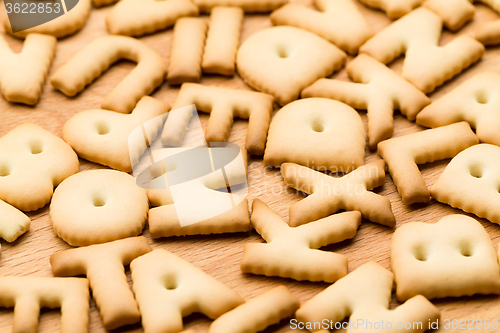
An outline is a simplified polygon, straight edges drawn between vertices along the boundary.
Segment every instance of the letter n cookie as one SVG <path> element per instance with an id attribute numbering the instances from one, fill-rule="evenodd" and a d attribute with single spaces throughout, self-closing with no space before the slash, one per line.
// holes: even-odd
<path id="1" fill-rule="evenodd" d="M 402 301 L 419 294 L 423 295 L 429 299 L 434 298 L 468 296 L 475 294 L 500 294 L 500 270 L 495 250 L 489 235 L 478 221 L 465 215 L 448 215 L 435 224 L 430 224 L 418 222 L 407 223 L 398 228 L 392 237 L 391 252 L 391 262 L 396 281 L 398 300 Z"/>

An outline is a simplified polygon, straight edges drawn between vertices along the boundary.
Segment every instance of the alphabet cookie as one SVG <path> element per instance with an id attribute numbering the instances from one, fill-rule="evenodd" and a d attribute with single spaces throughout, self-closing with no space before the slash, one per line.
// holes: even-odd
<path id="1" fill-rule="evenodd" d="M 72 8 L 63 15 L 56 18 L 50 21 L 31 28 L 13 33 L 10 23 L 8 19 L 4 19 L 3 25 L 6 33 L 18 38 L 26 38 L 29 33 L 38 33 L 46 35 L 51 35 L 57 38 L 61 38 L 72 35 L 82 29 L 87 20 L 92 8 L 92 4 L 91 0 L 78 0 L 73 8 Z M 29 12 L 33 12 L 31 8 Z"/>
<path id="2" fill-rule="evenodd" d="M 417 165 L 453 157 L 463 150 L 478 143 L 478 140 L 468 124 L 464 122 L 458 123 L 438 128 L 410 134 L 384 141 L 378 144 L 378 151 L 380 155 L 386 162 L 390 173 L 401 197 L 404 203 L 408 205 L 415 203 L 427 203 L 430 198 L 430 193 Z"/>
<path id="3" fill-rule="evenodd" d="M 334 282 L 347 274 L 347 257 L 332 252 L 318 251 L 320 247 L 350 239 L 354 237 L 361 222 L 361 212 L 347 212 L 330 216 L 295 228 L 290 227 L 262 201 L 256 198 L 253 202 L 252 225 L 259 234 L 266 240 L 267 244 L 251 243 L 245 245 L 241 266 L 242 272 L 247 273 L 260 274 L 268 276 L 277 276 L 299 280 Z"/>
<path id="4" fill-rule="evenodd" d="M 0 238 L 1 238 L 9 242 L 13 242 L 20 236 L 26 232 L 30 227 L 30 218 L 23 213 L 7 203 L 1 200 L 0 201 Z"/>
<path id="5" fill-rule="evenodd" d="M 105 110 L 89 110 L 78 113 L 67 121 L 63 129 L 63 138 L 77 153 L 81 157 L 90 161 L 106 165 L 118 170 L 126 172 L 132 171 L 131 159 L 129 152 L 129 137 L 131 132 L 136 128 L 152 118 L 159 116 L 168 112 L 170 108 L 168 104 L 148 96 L 143 96 L 131 114 L 121 114 L 116 112 Z"/>
<path id="6" fill-rule="evenodd" d="M 332 177 L 306 167 L 291 163 L 282 163 L 281 172 L 286 185 L 311 195 L 292 205 L 289 211 L 289 225 L 298 226 L 328 216 L 342 209 L 349 211 L 354 210 L 359 211 L 365 219 L 391 227 L 395 227 L 395 219 L 389 199 L 369 191 L 385 183 L 385 164 L 383 159 L 367 164 L 340 178 Z"/>
<path id="7" fill-rule="evenodd" d="M 91 287 L 93 296 L 100 311 L 104 327 L 108 330 L 112 330 L 124 325 L 136 323 L 141 319 L 138 307 L 127 281 L 123 266 L 128 265 L 133 259 L 152 251 L 145 236 L 120 240 L 114 242 L 67 250 L 53 254 L 50 258 L 52 269 L 54 276 L 65 277 L 86 275 Z"/>
<path id="8" fill-rule="evenodd" d="M 60 185 L 56 190 L 50 206 L 50 218 L 55 233 L 72 246 L 84 246 L 107 242 L 137 235 L 141 233 L 146 221 L 149 207 L 145 190 L 137 186 L 133 177 L 123 172 L 102 169 L 83 172 L 69 178 Z"/>
<path id="9" fill-rule="evenodd" d="M 356 323 L 353 331 L 370 332 L 384 331 L 397 332 L 423 332 L 429 329 L 429 323 L 440 319 L 440 311 L 422 295 L 417 295 L 393 310 L 389 309 L 394 278 L 392 273 L 374 262 L 368 262 L 324 290 L 302 305 L 296 313 L 296 318 L 311 332 L 320 332 L 318 326 L 313 326 L 315 322 L 331 321 L 335 323 L 344 320 L 347 315 L 350 323 Z M 414 324 L 408 329 L 398 327 L 398 323 L 408 323 Z M 379 327 L 374 329 L 373 323 L 377 323 Z"/>
<path id="10" fill-rule="evenodd" d="M 131 266 L 133 287 L 142 317 L 142 322 L 145 332 L 154 333 L 166 332 L 172 333 L 181 331 L 183 327 L 182 318 L 195 311 L 200 312 L 212 319 L 216 318 L 245 302 L 235 291 L 224 285 L 186 261 L 167 251 L 160 249 L 151 252 L 132 261 Z"/>
<path id="11" fill-rule="evenodd" d="M 35 105 L 38 101 L 41 95 L 44 82 L 51 65 L 56 49 L 57 41 L 55 37 L 35 33 L 27 34 L 23 49 L 20 53 L 13 53 L 3 36 L 0 36 L 0 57 L 2 60 L 0 64 L 0 90 L 7 101 L 31 105 Z"/>
<path id="12" fill-rule="evenodd" d="M 494 21 L 488 22 L 481 25 L 476 33 L 476 39 L 485 45 L 489 46 L 494 45 L 498 45 L 500 42 L 500 20 L 496 20 Z"/>
<path id="13" fill-rule="evenodd" d="M 89 303 L 89 284 L 86 279 L 78 278 L 57 278 L 35 277 L 0 277 L 0 305 L 8 307 L 14 307 L 14 317 L 13 332 L 37 332 L 40 313 L 40 308 L 44 307 L 53 308 L 59 307 L 61 310 L 61 333 L 87 333 L 89 328 L 89 314 L 90 310 Z"/>
<path id="14" fill-rule="evenodd" d="M 262 155 L 265 147 L 270 120 L 273 109 L 274 98 L 270 95 L 257 92 L 208 86 L 190 83 L 183 84 L 172 109 L 176 110 L 188 105 L 195 104 L 198 111 L 210 113 L 210 119 L 205 132 L 206 142 L 222 142 L 227 141 L 234 117 L 249 119 L 245 149 L 252 155 Z M 162 141 L 163 145 L 181 146 L 187 126 L 191 118 L 192 110 L 186 107 L 182 112 L 172 112 L 166 122 L 162 135 Z"/>
<path id="15" fill-rule="evenodd" d="M 372 8 L 379 9 L 385 12 L 388 17 L 392 19 L 397 19 L 407 14 L 417 7 L 420 6 L 423 0 L 358 0 L 362 3 L 367 6 Z"/>
<path id="16" fill-rule="evenodd" d="M 423 5 L 431 10 L 437 14 L 442 18 L 444 26 L 452 31 L 456 31 L 473 18 L 475 13 L 475 8 L 473 4 L 471 4 L 475 1 L 465 0 L 426 0 Z"/>
<path id="17" fill-rule="evenodd" d="M 343 66 L 346 58 L 345 53 L 324 39 L 312 33 L 294 27 L 284 26 L 278 26 L 262 30 L 250 36 L 239 48 L 237 56 L 237 70 L 246 83 L 257 90 L 268 93 L 274 96 L 280 105 L 285 105 L 298 98 L 301 90 L 308 86 L 320 78 L 328 76 Z"/>
<path id="18" fill-rule="evenodd" d="M 285 162 L 293 162 L 316 169 L 348 173 L 364 164 L 366 139 L 363 123 L 358 113 L 348 105 L 335 101 L 323 98 L 307 98 L 292 102 L 279 110 L 273 119 L 269 131 L 269 135 L 264 156 L 264 164 L 271 166 L 279 166 Z"/>
<path id="19" fill-rule="evenodd" d="M 417 116 L 417 123 L 423 126 L 430 127 L 437 127 L 450 124 L 461 121 L 467 121 L 471 127 L 476 129 L 476 134 L 481 142 L 494 144 L 500 146 L 500 138 L 498 134 L 498 129 L 500 125 L 500 114 L 498 111 L 500 107 L 500 100 L 497 100 L 494 87 L 500 83 L 500 74 L 492 71 L 484 71 L 474 76 L 441 98 L 424 108 Z"/>
<path id="20" fill-rule="evenodd" d="M 148 0 L 120 0 L 112 9 L 106 18 L 106 22 L 108 30 L 111 34 L 133 36 L 137 37 L 163 30 L 174 25 L 176 21 L 181 17 L 188 16 L 198 16 L 198 7 L 189 0 L 168 0 L 164 1 Z"/>
<path id="21" fill-rule="evenodd" d="M 338 100 L 358 109 L 367 109 L 368 125 L 368 137 L 369 145 L 372 150 L 376 149 L 378 143 L 392 136 L 393 132 L 393 112 L 397 107 L 409 120 L 414 121 L 417 114 L 422 108 L 432 102 L 428 97 L 393 71 L 366 54 L 361 54 L 346 66 L 347 73 L 356 84 L 339 80 L 327 79 L 320 79 L 302 91 L 301 96 L 305 98 L 310 97 L 324 97 Z"/>
<path id="22" fill-rule="evenodd" d="M 202 67 L 204 73 L 212 73 L 230 76 L 233 76 L 235 71 L 236 55 L 240 39 L 240 34 L 243 22 L 244 14 L 243 8 L 235 7 L 216 6 L 212 10 L 210 16 L 210 20 L 207 38 L 203 56 Z"/>
<path id="23" fill-rule="evenodd" d="M 0 139 L 0 199 L 19 209 L 26 211 L 36 210 L 44 206 L 50 201 L 55 187 L 65 179 L 79 171 L 79 162 L 76 154 L 63 140 L 35 124 L 27 122 L 15 128 Z"/>
<path id="24" fill-rule="evenodd" d="M 52 75 L 51 84 L 67 96 L 75 96 L 119 59 L 125 59 L 136 62 L 137 66 L 118 85 L 104 100 L 101 104 L 101 108 L 128 114 L 143 96 L 148 95 L 163 82 L 166 72 L 166 65 L 160 55 L 140 41 L 134 38 L 121 36 L 104 36 L 96 39 L 88 44 Z"/>
<path id="25" fill-rule="evenodd" d="M 278 323 L 283 319 L 291 316 L 299 308 L 300 304 L 299 300 L 291 294 L 285 286 L 278 286 L 254 298 L 217 318 L 210 326 L 208 333 L 253 333 L 261 331 L 271 325 Z"/>
<path id="26" fill-rule="evenodd" d="M 438 46 L 442 28 L 442 21 L 439 16 L 425 7 L 420 7 L 390 25 L 373 37 L 360 47 L 360 52 L 368 54 L 379 61 L 387 64 L 402 54 L 406 55 L 402 71 L 402 76 L 424 92 L 429 93 L 480 59 L 484 52 L 484 46 L 476 40 L 468 36 L 463 35 L 456 38 L 445 46 Z"/>
<path id="27" fill-rule="evenodd" d="M 180 18 L 175 24 L 169 65 L 167 77 L 169 84 L 174 85 L 181 84 L 185 82 L 199 82 L 201 75 L 201 68 L 207 28 L 207 24 L 205 20 L 201 18 Z"/>
<path id="28" fill-rule="evenodd" d="M 500 214 L 496 211 L 500 203 L 498 196 L 498 186 L 500 178 L 500 173 L 496 170 L 500 170 L 500 147 L 488 144 L 479 144 L 463 151 L 453 158 L 437 181 L 430 189 L 431 196 L 440 202 L 451 205 L 452 207 L 461 209 L 466 212 L 475 214 L 479 217 L 485 218 L 494 223 L 500 224 Z"/>
<path id="29" fill-rule="evenodd" d="M 289 25 L 304 29 L 314 33 L 326 39 L 336 45 L 343 50 L 351 54 L 356 54 L 360 46 L 375 33 L 357 8 L 353 0 L 314 0 L 314 4 L 320 11 L 313 10 L 303 5 L 295 3 L 291 3 L 287 4 L 273 12 L 270 17 L 274 25 Z"/>
<path id="30" fill-rule="evenodd" d="M 417 222 L 406 223 L 397 229 L 392 238 L 391 251 L 391 264 L 395 276 L 397 289 L 397 298 L 402 301 L 419 294 L 423 295 L 429 299 L 434 298 L 468 296 L 475 294 L 500 294 L 500 270 L 495 250 L 490 237 L 481 224 L 474 219 L 464 215 L 450 215 L 441 219 L 438 223 L 432 224 Z"/>
<path id="31" fill-rule="evenodd" d="M 242 8 L 245 12 L 250 13 L 264 13 L 272 11 L 277 8 L 278 8 L 287 3 L 287 0 L 195 0 L 194 3 L 199 7 L 201 12 L 210 12 L 214 7 L 221 6 L 238 7 Z"/>

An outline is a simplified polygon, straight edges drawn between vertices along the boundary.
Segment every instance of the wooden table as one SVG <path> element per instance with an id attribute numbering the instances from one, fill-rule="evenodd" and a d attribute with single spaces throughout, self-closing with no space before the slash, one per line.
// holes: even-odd
<path id="1" fill-rule="evenodd" d="M 245 299 L 249 299 L 279 284 L 284 284 L 303 302 L 309 299 L 329 285 L 324 283 L 299 282 L 287 279 L 242 274 L 239 267 L 244 244 L 263 241 L 255 231 L 246 233 L 211 236 L 176 237 L 152 240 L 146 227 L 143 233 L 150 241 L 153 248 L 162 248 L 177 254 L 241 294 Z M 60 136 L 65 122 L 72 116 L 81 111 L 99 107 L 102 100 L 131 69 L 135 64 L 121 61 L 74 98 L 69 98 L 54 89 L 47 81 L 40 102 L 34 107 L 10 104 L 0 97 L 0 136 L 26 121 L 32 121 Z M 0 275 L 31 276 L 52 276 L 49 258 L 51 254 L 71 247 L 55 235 L 50 224 L 48 206 L 28 214 L 32 220 L 31 229 L 11 245 L 1 239 Z M 349 272 L 372 259 L 390 270 L 390 242 L 394 229 L 375 224 L 364 220 L 355 239 L 326 247 L 325 250 L 338 252 L 349 257 Z M 249 162 L 249 201 L 257 197 L 266 202 L 287 221 L 289 206 L 305 196 L 285 187 L 278 169 L 265 167 L 260 158 L 251 158 Z M 500 298 L 496 296 L 474 296 L 468 297 L 439 299 L 432 302 L 442 311 L 442 319 L 500 319 Z M 407 206 L 403 204 L 390 176 L 386 175 L 386 184 L 374 191 L 389 198 L 399 226 L 407 222 L 418 221 L 434 223 L 444 216 L 462 212 L 432 200 L 431 204 Z M 56 55 L 49 76 L 86 44 L 99 36 L 106 35 L 105 18 L 110 8 L 93 9 L 85 28 L 75 35 L 59 41 Z M 499 52 L 498 48 L 489 48 L 480 62 L 431 94 L 433 100 L 442 96 L 460 83 L 484 69 L 500 70 Z M 172 34 L 172 29 L 140 38 L 168 61 Z M 242 40 L 259 30 L 272 25 L 266 15 L 247 15 L 244 22 Z M 480 23 L 498 18 L 497 14 L 485 6 L 478 5 L 475 19 L 458 33 L 473 35 Z M 59 312 L 54 310 L 42 310 L 39 332 L 60 332 Z M 244 89 L 249 89 L 238 76 L 231 79 L 214 76 L 203 76 L 202 84 Z M 433 185 L 449 161 L 445 160 L 421 166 L 422 173 L 428 186 Z M 359 5 L 360 9 L 374 29 L 379 31 L 391 22 L 384 14 Z M 397 113 L 395 117 L 395 137 L 424 129 Z M 193 328 L 198 332 L 206 332 L 210 322 L 204 315 L 195 314 L 185 318 L 185 328 Z M 228 141 L 244 145 L 247 123 L 238 119 L 233 127 Z M 178 92 L 177 88 L 164 83 L 152 96 L 172 104 Z M 11 332 L 13 314 L 11 309 L 1 309 L 0 314 L 0 332 Z M 92 300 L 90 319 L 90 333 L 104 332 L 96 306 Z M 496 244 L 500 241 L 500 227 L 485 220 L 480 220 Z M 270 327 L 265 332 L 298 332 L 290 329 L 288 320 L 283 320 L 280 324 Z M 81 171 L 103 167 L 81 159 Z M 118 332 L 142 332 L 142 327 L 138 324 L 118 330 Z M 7 37 L 8 43 L 18 52 L 23 45 L 20 41 Z M 366 148 L 366 163 L 378 158 L 377 152 L 371 152 Z M 444 31 L 442 41 L 443 45 L 454 38 L 453 34 Z M 401 70 L 402 59 L 398 59 L 390 66 L 397 72 Z M 341 79 L 348 79 L 344 69 L 332 76 Z M 0 19 L 5 18 L 5 10 L 1 4 Z M 207 122 L 207 116 L 202 114 L 201 119 L 205 127 Z M 366 114 L 362 110 L 361 115 L 366 126 Z M 391 306 L 397 306 L 397 302 L 393 299 Z"/>

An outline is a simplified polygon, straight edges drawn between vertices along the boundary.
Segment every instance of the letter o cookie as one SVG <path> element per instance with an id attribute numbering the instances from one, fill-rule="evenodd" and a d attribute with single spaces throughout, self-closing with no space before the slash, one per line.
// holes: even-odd
<path id="1" fill-rule="evenodd" d="M 141 233 L 147 218 L 149 206 L 145 190 L 137 186 L 133 177 L 125 173 L 113 170 L 93 170 L 74 175 L 61 183 L 54 193 L 50 208 L 50 218 L 55 234 L 73 246 L 84 246 L 101 243 L 138 235 Z"/>

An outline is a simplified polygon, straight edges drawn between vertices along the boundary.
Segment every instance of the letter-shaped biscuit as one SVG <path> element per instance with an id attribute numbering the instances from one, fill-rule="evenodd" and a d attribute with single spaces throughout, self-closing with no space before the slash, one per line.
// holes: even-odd
<path id="1" fill-rule="evenodd" d="M 417 222 L 406 223 L 397 229 L 393 236 L 391 246 L 391 263 L 396 282 L 398 300 L 402 301 L 419 294 L 423 295 L 429 299 L 434 298 L 468 296 L 475 294 L 500 294 L 500 270 L 495 250 L 489 235 L 478 221 L 465 215 L 450 215 L 441 219 L 438 223 L 432 224 Z"/>
<path id="2" fill-rule="evenodd" d="M 292 205 L 289 211 L 290 226 L 298 226 L 328 216 L 342 209 L 350 211 L 359 211 L 365 219 L 391 227 L 395 227 L 395 219 L 389 199 L 369 191 L 385 183 L 385 164 L 382 159 L 377 161 L 367 164 L 340 178 L 332 177 L 306 167 L 291 163 L 283 163 L 280 168 L 286 185 L 311 195 Z"/>
<path id="3" fill-rule="evenodd" d="M 423 5 L 431 10 L 437 14 L 442 18 L 444 26 L 452 31 L 456 31 L 473 18 L 475 13 L 475 8 L 473 4 L 474 0 L 426 0 Z"/>
<path id="4" fill-rule="evenodd" d="M 458 123 L 438 128 L 410 134 L 390 139 L 379 143 L 378 148 L 379 155 L 386 161 L 390 173 L 401 197 L 404 203 L 408 205 L 415 203 L 427 203 L 430 198 L 430 193 L 417 165 L 432 162 L 453 157 L 463 150 L 478 143 L 478 140 L 468 124 L 464 122 Z"/>
<path id="5" fill-rule="evenodd" d="M 222 142 L 227 141 L 233 121 L 235 117 L 249 120 L 245 149 L 252 155 L 262 155 L 265 147 L 270 120 L 273 109 L 274 98 L 270 95 L 263 93 L 218 87 L 212 87 L 189 83 L 183 84 L 172 109 L 176 110 L 187 105 L 195 104 L 198 111 L 210 113 L 210 119 L 205 133 L 206 142 Z M 162 145 L 180 146 L 184 137 L 186 129 L 192 114 L 192 109 L 185 108 L 185 112 L 175 112 L 170 114 L 165 124 L 162 136 Z"/>
<path id="6" fill-rule="evenodd" d="M 149 120 L 157 116 L 164 114 L 169 111 L 170 107 L 167 103 L 160 101 L 149 96 L 144 96 L 137 104 L 131 114 L 122 114 L 106 110 L 89 110 L 78 113 L 67 121 L 63 129 L 63 138 L 77 153 L 81 157 L 93 162 L 100 163 L 121 171 L 128 172 L 132 171 L 131 161 L 129 151 L 129 136 L 134 129 Z"/>
<path id="7" fill-rule="evenodd" d="M 301 322 L 320 322 L 324 320 L 339 322 L 350 316 L 350 323 L 356 324 L 353 330 L 350 324 L 347 332 L 361 332 L 365 333 L 386 332 L 425 332 L 428 328 L 428 323 L 440 319 L 440 311 L 424 297 L 419 294 L 393 310 L 389 310 L 394 277 L 392 273 L 374 262 L 368 262 L 327 288 L 305 303 L 296 313 L 296 318 Z M 391 323 L 392 329 L 385 330 L 368 325 L 357 325 L 362 321 L 366 323 L 384 323 L 384 328 L 388 327 L 387 323 Z M 409 329 L 398 329 L 397 324 L 409 322 L 415 324 Z"/>
<path id="8" fill-rule="evenodd" d="M 169 84 L 174 85 L 181 84 L 185 82 L 199 82 L 201 77 L 201 67 L 206 36 L 207 26 L 207 22 L 202 18 L 185 17 L 187 18 L 180 18 L 176 23 L 174 27 L 173 39 L 171 48 L 170 61 L 167 77 Z"/>
<path id="9" fill-rule="evenodd" d="M 356 54 L 360 46 L 369 38 L 375 34 L 363 16 L 357 8 L 353 0 L 314 0 L 314 4 L 321 11 L 317 11 L 303 5 L 295 3 L 289 3 L 272 13 L 270 17 L 274 25 L 289 25 L 304 29 L 314 33 L 324 38 L 333 43 L 343 50 L 351 54 Z"/>
<path id="10" fill-rule="evenodd" d="M 287 0 L 194 0 L 194 3 L 199 7 L 201 12 L 210 12 L 214 7 L 219 6 L 239 7 L 243 9 L 246 13 L 264 13 L 272 11 L 278 8 L 287 3 Z"/>
<path id="11" fill-rule="evenodd" d="M 256 297 L 221 316 L 212 323 L 209 329 L 208 333 L 254 333 L 259 332 L 271 325 L 278 323 L 283 319 L 291 316 L 299 308 L 300 304 L 299 300 L 291 294 L 285 286 L 278 286 Z"/>
<path id="12" fill-rule="evenodd" d="M 402 54 L 406 55 L 402 71 L 402 76 L 424 92 L 429 93 L 439 86 L 459 73 L 481 58 L 484 52 L 484 46 L 476 40 L 468 36 L 463 35 L 456 38 L 445 46 L 438 46 L 442 28 L 442 20 L 438 15 L 426 8 L 422 7 L 415 10 L 396 21 L 370 39 L 360 47 L 360 52 L 368 54 L 380 61 L 387 64 Z"/>
<path id="13" fill-rule="evenodd" d="M 431 196 L 440 202 L 445 203 L 469 213 L 473 213 L 479 217 L 485 218 L 494 223 L 500 224 L 500 213 L 497 208 L 500 207 L 499 189 L 500 179 L 500 147 L 488 144 L 479 144 L 465 150 L 452 159 L 437 181 L 430 189 Z"/>
<path id="14" fill-rule="evenodd" d="M 496 20 L 485 23 L 481 25 L 476 33 L 476 39 L 485 45 L 491 46 L 492 45 L 498 45 L 500 42 L 500 20 Z"/>
<path id="15" fill-rule="evenodd" d="M 166 189 L 149 189 L 148 198 L 153 206 L 160 206 L 149 210 L 149 230 L 152 238 L 187 235 L 212 234 L 240 232 L 244 232 L 249 229 L 250 223 L 248 208 L 248 200 L 237 192 L 233 193 L 217 190 L 237 185 L 246 184 L 247 180 L 246 164 L 247 166 L 246 152 L 242 151 L 239 155 L 224 167 L 224 175 L 220 170 L 216 170 L 206 175 L 181 184 L 170 186 L 168 180 L 168 173 L 179 168 L 187 168 L 181 164 L 182 160 L 177 161 L 173 159 L 171 164 L 161 163 L 162 169 L 159 174 L 153 175 L 164 182 Z M 162 162 L 170 154 L 174 156 L 181 154 L 184 148 L 171 148 L 153 151 L 153 160 Z M 216 150 L 222 148 L 209 148 L 212 156 L 218 154 Z M 193 200 L 198 203 L 193 207 Z M 159 177 L 164 174 L 163 178 Z"/>
<path id="16" fill-rule="evenodd" d="M 151 251 L 146 237 L 137 237 L 129 238 L 108 243 L 67 250 L 53 254 L 50 258 L 52 269 L 54 276 L 63 277 L 86 275 L 91 287 L 93 296 L 100 311 L 104 327 L 108 330 L 112 330 L 121 326 L 138 322 L 140 318 L 139 310 L 124 273 L 124 266 L 129 265 L 132 260 Z"/>
<path id="17" fill-rule="evenodd" d="M 198 7 L 189 0 L 166 0 L 162 1 L 150 0 L 122 0 L 114 6 L 106 18 L 107 27 L 109 32 L 113 34 L 132 36 L 138 37 L 146 34 L 150 34 L 167 28 L 173 26 L 177 19 L 184 16 L 194 16 L 198 15 Z"/>
<path id="18" fill-rule="evenodd" d="M 51 65 L 56 49 L 57 42 L 56 37 L 34 33 L 28 35 L 24 42 L 23 50 L 19 53 L 14 53 L 5 41 L 4 36 L 0 36 L 0 90 L 7 101 L 33 105 L 37 103 L 41 95 L 44 82 Z"/>
<path id="19" fill-rule="evenodd" d="M 290 227 L 262 201 L 256 198 L 253 202 L 253 209 L 251 219 L 252 225 L 259 234 L 266 240 L 267 244 L 250 243 L 245 245 L 241 264 L 241 268 L 244 273 L 262 274 L 268 276 L 277 276 L 299 280 L 334 282 L 347 274 L 348 260 L 344 255 L 326 251 L 317 251 L 320 247 L 350 239 L 354 237 L 361 222 L 361 212 L 347 212 L 334 215 L 294 228 Z"/>
<path id="20" fill-rule="evenodd" d="M 14 320 L 13 333 L 37 332 L 40 313 L 40 308 L 61 308 L 61 333 L 88 333 L 89 325 L 89 302 L 90 298 L 89 291 L 89 284 L 86 279 L 78 278 L 58 278 L 36 277 L 0 277 L 0 306 L 5 307 L 14 307 Z"/>
<path id="21" fill-rule="evenodd" d="M 357 109 L 367 109 L 369 146 L 372 150 L 376 149 L 378 143 L 392 136 L 394 130 L 393 125 L 393 109 L 399 109 L 409 120 L 414 121 L 417 114 L 422 108 L 432 102 L 428 97 L 393 71 L 376 60 L 365 54 L 361 54 L 346 66 L 347 72 L 353 81 L 359 83 L 354 83 L 330 79 L 320 79 L 302 91 L 301 96 L 305 98 L 310 97 L 323 97 L 335 99 L 347 104 Z"/>
<path id="22" fill-rule="evenodd" d="M 162 249 L 158 249 L 133 260 L 130 266 L 132 274 L 133 287 L 142 317 L 142 325 L 146 333 L 176 333 L 183 329 L 182 318 L 194 312 L 200 312 L 213 319 L 245 302 L 236 292 L 224 285 L 191 264 L 175 255 Z"/>
<path id="23" fill-rule="evenodd" d="M 55 234 L 73 246 L 84 246 L 116 240 L 141 234 L 146 221 L 149 207 L 146 193 L 141 187 L 137 186 L 133 177 L 123 172 L 102 169 L 82 172 L 70 177 L 57 188 L 50 206 L 50 218 Z"/>
<path id="24" fill-rule="evenodd" d="M 73 8 L 72 8 L 63 15 L 56 18 L 50 21 L 31 28 L 13 33 L 9 20 L 5 18 L 3 25 L 6 32 L 11 35 L 18 38 L 26 38 L 29 33 L 38 33 L 47 35 L 51 35 L 57 38 L 61 38 L 72 35 L 82 29 L 87 20 L 92 8 L 92 4 L 91 0 L 79 0 Z"/>
<path id="25" fill-rule="evenodd" d="M 20 236 L 26 232 L 30 227 L 30 218 L 23 213 L 7 203 L 1 200 L 0 201 L 0 238 L 1 238 L 9 242 L 13 242 Z"/>
<path id="26" fill-rule="evenodd" d="M 293 162 L 313 168 L 347 173 L 363 165 L 365 156 L 366 135 L 362 121 L 358 113 L 351 107 L 340 102 L 323 98 L 308 98 L 295 101 L 282 108 L 274 117 L 269 130 L 269 134 L 264 156 L 264 161 L 266 165 L 279 167 L 283 162 Z"/>
<path id="27" fill-rule="evenodd" d="M 24 123 L 0 138 L 0 199 L 24 211 L 33 211 L 45 206 L 51 199 L 55 186 L 59 185 L 63 180 L 79 171 L 79 162 L 77 156 L 70 146 L 57 136 L 33 123 Z"/>
<path id="28" fill-rule="evenodd" d="M 341 68 L 345 62 L 346 54 L 338 48 L 319 36 L 298 28 L 287 26 L 277 26 L 262 30 L 250 36 L 239 48 L 237 56 L 237 69 L 244 81 L 257 90 L 268 93 L 274 96 L 280 105 L 285 105 L 298 98 L 301 91 L 320 78 L 328 76 L 333 72 Z"/>
<path id="29" fill-rule="evenodd" d="M 117 86 L 104 100 L 101 104 L 101 108 L 128 114 L 143 96 L 148 95 L 163 82 L 166 71 L 166 65 L 160 55 L 140 41 L 131 37 L 117 36 L 104 36 L 96 39 L 88 44 L 52 75 L 50 84 L 68 96 L 75 96 L 119 59 L 125 59 L 136 62 L 136 66 L 125 79 L 120 82 Z"/>
<path id="30" fill-rule="evenodd" d="M 243 23 L 244 11 L 238 7 L 227 7 L 222 6 L 218 7 L 214 7 L 210 15 L 210 20 L 208 33 L 205 46 L 202 64 L 203 73 L 213 73 L 230 76 L 234 76 L 237 49 L 239 45 L 241 28 Z"/>
<path id="31" fill-rule="evenodd" d="M 358 0 L 362 3 L 367 6 L 374 8 L 379 9 L 385 12 L 388 17 L 392 19 L 397 19 L 405 15 L 410 12 L 421 4 L 423 0 Z"/>
<path id="32" fill-rule="evenodd" d="M 500 98 L 497 97 L 495 87 L 500 86 L 500 74 L 492 71 L 485 71 L 474 76 L 441 98 L 424 108 L 417 116 L 417 123 L 423 126 L 430 127 L 437 127 L 450 124 L 461 121 L 467 121 L 471 127 L 476 129 L 476 134 L 481 142 L 494 144 L 500 146 L 500 137 L 497 132 L 500 127 Z"/>

